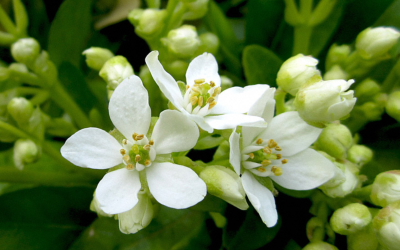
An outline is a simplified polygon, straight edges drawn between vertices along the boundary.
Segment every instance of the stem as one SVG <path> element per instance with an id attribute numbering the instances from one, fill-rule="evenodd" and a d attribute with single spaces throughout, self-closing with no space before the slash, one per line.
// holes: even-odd
<path id="1" fill-rule="evenodd" d="M 16 34 L 17 32 L 17 30 L 14 24 L 11 20 L 7 14 L 1 6 L 0 4 L 0 22 L 6 31 L 11 34 Z"/>
<path id="2" fill-rule="evenodd" d="M 306 26 L 307 25 L 303 25 L 301 26 L 295 26 L 294 29 L 294 40 L 293 55 L 296 55 L 300 53 L 305 54 L 307 55 L 312 32 L 312 27 Z"/>
<path id="3" fill-rule="evenodd" d="M 399 81 L 400 73 L 399 75 L 400 67 L 400 60 L 398 60 L 391 70 L 390 72 L 384 81 L 382 85 L 382 92 L 389 93 L 390 93 L 393 88 Z"/>
<path id="4" fill-rule="evenodd" d="M 368 201 L 368 202 L 373 204 L 370 197 L 372 190 L 372 184 L 355 190 L 353 191 L 352 196 L 353 196 L 364 201 Z"/>
<path id="5" fill-rule="evenodd" d="M 278 88 L 275 93 L 275 97 L 274 97 L 276 101 L 276 115 L 278 115 L 285 112 L 285 98 L 287 93 L 280 88 Z"/>
<path id="6" fill-rule="evenodd" d="M 42 92 L 38 92 L 34 97 L 30 99 L 30 102 L 34 105 L 39 105 L 46 101 L 49 97 L 49 92 L 45 91 L 40 91 Z"/>

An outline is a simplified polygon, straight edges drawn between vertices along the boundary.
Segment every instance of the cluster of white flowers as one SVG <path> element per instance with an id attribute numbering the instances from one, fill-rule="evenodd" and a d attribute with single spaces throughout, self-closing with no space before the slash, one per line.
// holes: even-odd
<path id="1" fill-rule="evenodd" d="M 158 59 L 158 51 L 153 51 L 145 59 L 154 80 L 176 110 L 166 110 L 161 113 L 153 129 L 149 131 L 152 121 L 147 91 L 139 77 L 132 75 L 121 82 L 112 94 L 109 105 L 109 115 L 115 127 L 124 138 L 120 140 L 105 131 L 95 128 L 82 129 L 69 138 L 61 150 L 62 155 L 77 166 L 95 169 L 111 169 L 98 184 L 95 195 L 101 210 L 108 214 L 121 214 L 134 208 L 139 202 L 138 193 L 146 192 L 162 205 L 177 209 L 183 209 L 194 205 L 203 200 L 207 192 L 207 185 L 193 170 L 188 167 L 172 163 L 168 154 L 191 150 L 199 140 L 199 131 L 203 130 L 211 133 L 215 130 L 233 129 L 230 139 L 229 169 L 240 179 L 239 185 L 261 217 L 265 224 L 270 227 L 275 225 L 278 217 L 272 190 L 263 185 L 260 179 L 270 179 L 282 187 L 297 190 L 306 190 L 315 188 L 323 184 L 333 177 L 335 168 L 332 162 L 314 150 L 309 148 L 317 139 L 322 130 L 305 123 L 296 111 L 287 112 L 274 117 L 275 103 L 274 97 L 275 89 L 263 84 L 242 87 L 233 87 L 221 92 L 221 80 L 219 75 L 217 62 L 212 54 L 205 53 L 195 58 L 190 64 L 186 73 L 186 89 L 181 89 L 173 77 L 165 71 Z M 236 132 L 237 128 L 241 129 L 241 134 Z M 246 203 L 244 195 L 242 202 Z"/>

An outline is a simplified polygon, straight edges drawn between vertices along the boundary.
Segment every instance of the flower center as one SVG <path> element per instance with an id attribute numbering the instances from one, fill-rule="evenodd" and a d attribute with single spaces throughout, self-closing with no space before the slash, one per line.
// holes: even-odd
<path id="1" fill-rule="evenodd" d="M 217 87 L 213 81 L 210 81 L 210 83 L 205 82 L 205 79 L 197 79 L 191 88 L 188 84 L 186 87 L 186 92 L 184 96 L 184 102 L 183 106 L 189 113 L 193 114 L 197 114 L 203 116 L 207 115 L 209 112 L 217 103 L 218 96 L 221 92 L 221 87 Z"/>
<path id="2" fill-rule="evenodd" d="M 279 152 L 283 149 L 272 139 L 268 140 L 266 144 L 261 138 L 256 140 L 256 145 L 267 145 L 262 148 L 256 151 L 246 154 L 242 156 L 243 164 L 245 168 L 251 170 L 255 174 L 264 177 L 273 175 L 277 176 L 281 175 L 283 171 L 282 166 L 288 162 L 288 159 L 282 159 L 282 155 Z M 246 164 L 246 162 L 251 162 L 250 164 Z M 259 163 L 257 164 L 251 164 L 253 163 Z M 258 165 L 261 164 L 261 166 Z"/>
<path id="3" fill-rule="evenodd" d="M 142 171 L 145 167 L 149 167 L 154 159 L 156 154 L 154 147 L 152 147 L 154 144 L 153 140 L 148 141 L 147 137 L 142 134 L 133 133 L 132 137 L 133 139 L 133 143 L 125 138 L 122 142 L 123 149 L 120 150 L 123 159 L 124 165 L 125 163 L 127 169 L 130 170 L 136 169 L 138 171 Z"/>

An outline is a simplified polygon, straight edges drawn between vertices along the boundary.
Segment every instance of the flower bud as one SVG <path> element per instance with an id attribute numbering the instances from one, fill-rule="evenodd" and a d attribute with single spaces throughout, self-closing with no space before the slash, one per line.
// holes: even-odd
<path id="1" fill-rule="evenodd" d="M 1 67 L 0 65 L 0 82 L 7 80 L 9 76 L 9 69 L 5 67 Z"/>
<path id="2" fill-rule="evenodd" d="M 335 172 L 335 174 L 333 178 L 319 188 L 328 196 L 334 198 L 343 197 L 349 194 L 359 185 L 359 181 L 358 176 L 359 170 L 353 163 L 349 162 L 345 162 L 345 164 L 342 164 L 335 162 L 335 165 L 339 168 Z"/>
<path id="3" fill-rule="evenodd" d="M 400 200 L 384 208 L 374 217 L 373 222 L 373 226 L 379 242 L 382 246 L 390 250 L 398 250 L 400 245 Z"/>
<path id="4" fill-rule="evenodd" d="M 346 80 L 331 80 L 329 81 L 322 81 L 309 84 L 301 88 L 297 94 L 294 103 L 302 119 L 311 125 L 319 127 L 323 127 L 327 123 L 344 118 L 348 115 L 355 105 L 356 100 L 353 90 L 346 91 L 355 80 L 344 81 Z"/>
<path id="5" fill-rule="evenodd" d="M 199 36 L 200 41 L 200 45 L 197 51 L 196 50 L 196 55 L 200 55 L 204 53 L 205 52 L 207 52 L 215 55 L 218 51 L 220 42 L 219 41 L 218 37 L 214 34 L 210 32 L 206 32 L 208 33 L 204 33 Z"/>
<path id="6" fill-rule="evenodd" d="M 185 80 L 186 78 L 185 74 L 187 69 L 189 65 L 186 61 L 180 60 L 176 60 L 174 61 L 169 63 L 165 65 L 165 67 L 166 71 L 170 73 L 174 78 L 174 79 L 181 80 Z"/>
<path id="7" fill-rule="evenodd" d="M 333 214 L 330 220 L 330 224 L 333 230 L 337 233 L 343 235 L 348 235 L 356 232 L 361 230 L 365 227 L 371 222 L 372 218 L 371 214 L 366 206 L 358 203 L 353 203 L 341 208 L 336 210 Z"/>
<path id="8" fill-rule="evenodd" d="M 16 167 L 21 170 L 23 169 L 25 164 L 33 163 L 34 162 L 38 160 L 41 154 L 40 152 L 40 148 L 32 141 L 28 139 L 20 139 L 15 142 L 14 147 L 13 159 Z"/>
<path id="9" fill-rule="evenodd" d="M 322 80 L 320 71 L 316 67 L 317 63 L 318 65 L 318 60 L 310 56 L 304 56 L 303 54 L 299 54 L 292 57 L 285 61 L 278 72 L 276 81 L 279 87 L 283 89 L 284 91 L 289 93 L 294 96 L 302 86 L 306 83 L 311 81 L 314 82 Z"/>
<path id="10" fill-rule="evenodd" d="M 121 56 L 115 56 L 108 60 L 104 65 L 100 71 L 99 74 L 107 83 L 107 85 L 110 90 L 114 90 L 125 78 L 134 74 L 133 68 L 132 67 L 125 57 Z"/>
<path id="11" fill-rule="evenodd" d="M 242 186 L 240 178 L 235 172 L 228 168 L 221 166 L 215 165 L 213 166 L 207 166 L 199 175 L 202 180 L 206 183 L 208 192 L 213 195 L 220 198 L 233 205 L 240 209 L 245 210 L 249 207 L 245 199 L 245 192 Z"/>
<path id="12" fill-rule="evenodd" d="M 110 50 L 98 47 L 92 47 L 90 48 L 85 50 L 82 54 L 86 56 L 86 62 L 88 66 L 92 69 L 99 71 L 100 71 L 103 66 L 106 62 L 107 60 L 111 59 L 114 55 Z"/>
<path id="13" fill-rule="evenodd" d="M 330 244 L 322 241 L 315 241 L 317 242 L 312 242 L 306 245 L 303 249 L 304 250 L 338 250 L 338 248 L 333 245 Z"/>
<path id="14" fill-rule="evenodd" d="M 338 64 L 336 65 L 344 66 L 346 60 L 350 54 L 351 52 L 350 46 L 348 45 L 340 45 L 333 44 L 330 48 L 327 55 L 326 64 L 326 68 L 327 70 L 331 69 L 332 66 Z"/>
<path id="15" fill-rule="evenodd" d="M 183 16 L 183 19 L 188 20 L 193 20 L 202 18 L 207 12 L 208 10 L 208 4 L 209 0 L 195 0 L 193 1 L 182 1 L 186 9 L 186 11 Z"/>
<path id="16" fill-rule="evenodd" d="M 96 197 L 95 193 L 94 192 L 92 201 L 90 205 L 90 210 L 98 214 L 98 216 L 109 217 L 113 217 L 113 215 L 112 214 L 108 214 L 103 211 L 100 207 L 100 204 Z"/>
<path id="17" fill-rule="evenodd" d="M 375 179 L 372 185 L 371 199 L 374 204 L 379 206 L 384 207 L 396 201 L 400 201 L 400 170 L 393 170 L 378 174 Z"/>
<path id="18" fill-rule="evenodd" d="M 363 112 L 365 118 L 369 121 L 376 121 L 380 120 L 384 112 L 384 108 L 380 105 L 374 102 L 367 102 L 357 107 L 357 108 Z"/>
<path id="19" fill-rule="evenodd" d="M 162 41 L 168 48 L 171 53 L 180 58 L 187 58 L 192 56 L 200 46 L 200 41 L 195 27 L 190 25 L 182 25 L 180 28 L 169 31 L 167 38 L 163 38 Z"/>
<path id="20" fill-rule="evenodd" d="M 153 206 L 151 202 L 150 197 L 144 192 L 139 192 L 138 197 L 139 201 L 133 208 L 125 212 L 118 214 L 119 226 L 121 232 L 125 234 L 131 234 L 135 233 L 149 225 L 153 217 L 154 212 L 153 210 Z"/>
<path id="21" fill-rule="evenodd" d="M 322 131 L 317 141 L 318 150 L 319 149 L 338 159 L 345 159 L 347 155 L 347 151 L 353 143 L 353 138 L 351 132 L 345 125 L 339 124 L 328 124 Z"/>
<path id="22" fill-rule="evenodd" d="M 221 87 L 222 91 L 223 91 L 227 89 L 232 87 L 233 85 L 233 81 L 228 77 L 224 75 L 221 75 Z"/>
<path id="23" fill-rule="evenodd" d="M 34 110 L 34 108 L 31 102 L 26 99 L 22 97 L 15 97 L 8 103 L 7 108 L 7 109 L 9 113 L 13 118 L 19 124 L 27 123 L 32 115 Z"/>
<path id="24" fill-rule="evenodd" d="M 348 73 L 343 70 L 340 66 L 336 64 L 331 67 L 330 70 L 325 73 L 323 77 L 325 81 L 326 80 L 331 80 L 344 79 L 348 79 L 349 75 Z"/>
<path id="25" fill-rule="evenodd" d="M 373 230 L 372 223 L 371 223 L 365 228 L 355 233 L 351 234 L 347 236 L 347 249 L 350 250 L 377 250 L 379 244 L 376 236 Z"/>
<path id="26" fill-rule="evenodd" d="M 40 45 L 35 39 L 31 38 L 22 38 L 24 39 L 20 39 L 11 46 L 11 53 L 13 57 L 16 61 L 27 65 L 31 65 L 36 59 L 39 55 L 41 50 Z"/>
<path id="27" fill-rule="evenodd" d="M 388 51 L 396 44 L 399 37 L 400 37 L 400 33 L 396 30 L 392 28 L 386 27 L 377 27 L 375 28 L 368 28 L 364 30 L 357 36 L 355 44 L 356 49 L 360 56 L 366 59 L 384 59 L 389 57 Z"/>
<path id="28" fill-rule="evenodd" d="M 360 168 L 364 165 L 372 160 L 373 156 L 373 151 L 369 148 L 363 145 L 354 145 L 347 151 L 348 159 L 349 160 L 354 163 Z"/>
<path id="29" fill-rule="evenodd" d="M 58 72 L 56 67 L 53 62 L 49 59 L 48 53 L 46 51 L 42 51 L 39 56 L 38 56 L 34 62 L 32 69 L 36 74 L 45 80 L 46 80 L 46 83 L 43 83 L 49 86 L 50 86 L 56 82 L 58 77 Z"/>
<path id="30" fill-rule="evenodd" d="M 143 38 L 147 39 L 155 37 L 162 29 L 164 25 L 164 20 L 166 16 L 166 10 L 150 9 L 135 9 L 130 12 L 128 16 L 128 20 L 135 26 L 135 32 Z"/>
<path id="31" fill-rule="evenodd" d="M 389 95 L 388 100 L 386 106 L 386 112 L 393 118 L 400 122 L 400 91 L 394 91 Z"/>
<path id="32" fill-rule="evenodd" d="M 355 95 L 358 99 L 358 102 L 361 102 L 365 100 L 363 99 L 371 99 L 371 97 L 379 93 L 380 92 L 380 88 L 379 84 L 375 81 L 369 78 L 367 78 L 357 85 L 355 89 Z"/>

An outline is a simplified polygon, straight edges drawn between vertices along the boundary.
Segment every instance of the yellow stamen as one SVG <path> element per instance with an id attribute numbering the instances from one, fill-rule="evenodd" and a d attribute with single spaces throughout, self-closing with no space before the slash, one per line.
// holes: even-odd
<path id="1" fill-rule="evenodd" d="M 149 141 L 149 145 L 152 145 L 150 146 L 154 145 L 154 141 L 152 139 Z"/>
<path id="2" fill-rule="evenodd" d="M 282 168 L 278 167 L 277 166 L 273 172 L 275 176 L 279 176 L 283 174 L 281 173 L 283 173 Z M 272 169 L 271 170 L 272 172 Z"/>
<path id="3" fill-rule="evenodd" d="M 270 163 L 271 165 L 271 161 L 269 160 L 263 160 L 261 163 L 263 167 L 265 167 L 269 165 Z"/>
<path id="4" fill-rule="evenodd" d="M 136 139 L 138 134 L 137 133 L 133 133 L 132 138 L 136 141 L 138 140 Z"/>
<path id="5" fill-rule="evenodd" d="M 212 96 L 215 97 L 221 93 L 221 87 L 216 87 L 218 88 L 215 88 L 213 93 Z"/>
<path id="6" fill-rule="evenodd" d="M 191 87 L 189 85 L 186 85 L 186 90 L 187 90 Z"/>
<path id="7" fill-rule="evenodd" d="M 143 136 L 145 135 L 141 134 L 136 136 L 136 140 L 141 140 L 145 137 Z"/>
<path id="8" fill-rule="evenodd" d="M 277 143 L 272 139 L 271 138 L 268 142 L 268 147 L 271 148 L 275 148 L 277 145 Z"/>
<path id="9" fill-rule="evenodd" d="M 263 150 L 266 154 L 271 154 L 272 151 L 271 150 L 269 147 L 264 147 Z"/>
<path id="10" fill-rule="evenodd" d="M 280 154 L 276 154 L 277 159 L 281 159 L 282 155 Z"/>
<path id="11" fill-rule="evenodd" d="M 127 144 L 127 140 L 125 139 L 123 139 L 122 142 L 125 146 Z"/>
<path id="12" fill-rule="evenodd" d="M 126 169 L 128 170 L 132 170 L 134 168 L 133 164 L 130 163 L 126 165 Z"/>
<path id="13" fill-rule="evenodd" d="M 135 161 L 138 162 L 142 159 L 141 158 L 140 155 L 136 155 L 135 157 Z"/>
<path id="14" fill-rule="evenodd" d="M 194 85 L 191 89 L 193 92 L 200 93 L 201 90 L 200 89 L 198 86 Z"/>
<path id="15" fill-rule="evenodd" d="M 267 170 L 263 167 L 259 167 L 256 169 L 260 172 L 264 172 Z"/>
<path id="16" fill-rule="evenodd" d="M 260 145 L 261 143 L 262 145 L 263 141 L 260 137 L 258 140 L 257 138 L 256 144 Z"/>
<path id="17" fill-rule="evenodd" d="M 200 108 L 203 104 L 203 96 L 199 96 L 198 101 L 198 106 L 200 106 Z"/>
<path id="18" fill-rule="evenodd" d="M 210 103 L 208 109 L 210 109 L 214 107 L 217 103 L 215 100 L 214 102 Z"/>
<path id="19" fill-rule="evenodd" d="M 147 144 L 142 148 L 144 149 L 148 151 L 149 151 L 151 146 L 148 144 Z"/>
<path id="20" fill-rule="evenodd" d="M 215 83 L 212 81 L 210 81 L 210 85 L 211 87 L 215 87 Z"/>
<path id="21" fill-rule="evenodd" d="M 282 164 L 286 164 L 288 161 L 288 159 L 284 159 L 280 162 L 282 162 Z"/>
<path id="22" fill-rule="evenodd" d="M 130 158 L 128 154 L 127 154 L 123 156 L 123 161 L 127 164 L 129 164 L 130 160 Z"/>
<path id="23" fill-rule="evenodd" d="M 200 84 L 204 82 L 205 81 L 204 77 L 203 79 L 200 79 L 194 80 L 195 85 L 196 84 Z"/>
<path id="24" fill-rule="evenodd" d="M 197 96 L 193 96 L 192 98 L 191 96 L 190 102 L 193 107 L 198 101 L 198 97 Z"/>
<path id="25" fill-rule="evenodd" d="M 125 155 L 126 152 L 125 149 L 120 149 L 120 151 L 121 155 Z"/>
<path id="26" fill-rule="evenodd" d="M 278 146 L 276 146 L 275 149 L 277 151 L 281 151 L 282 149 Z"/>
<path id="27" fill-rule="evenodd" d="M 148 159 L 147 159 L 144 164 L 146 166 L 150 165 L 151 163 L 152 162 Z"/>
<path id="28" fill-rule="evenodd" d="M 207 100 L 207 103 L 212 103 L 215 99 L 213 97 L 209 97 Z"/>
<path id="29" fill-rule="evenodd" d="M 252 153 L 247 154 L 249 155 L 250 159 L 254 159 L 254 154 Z"/>

